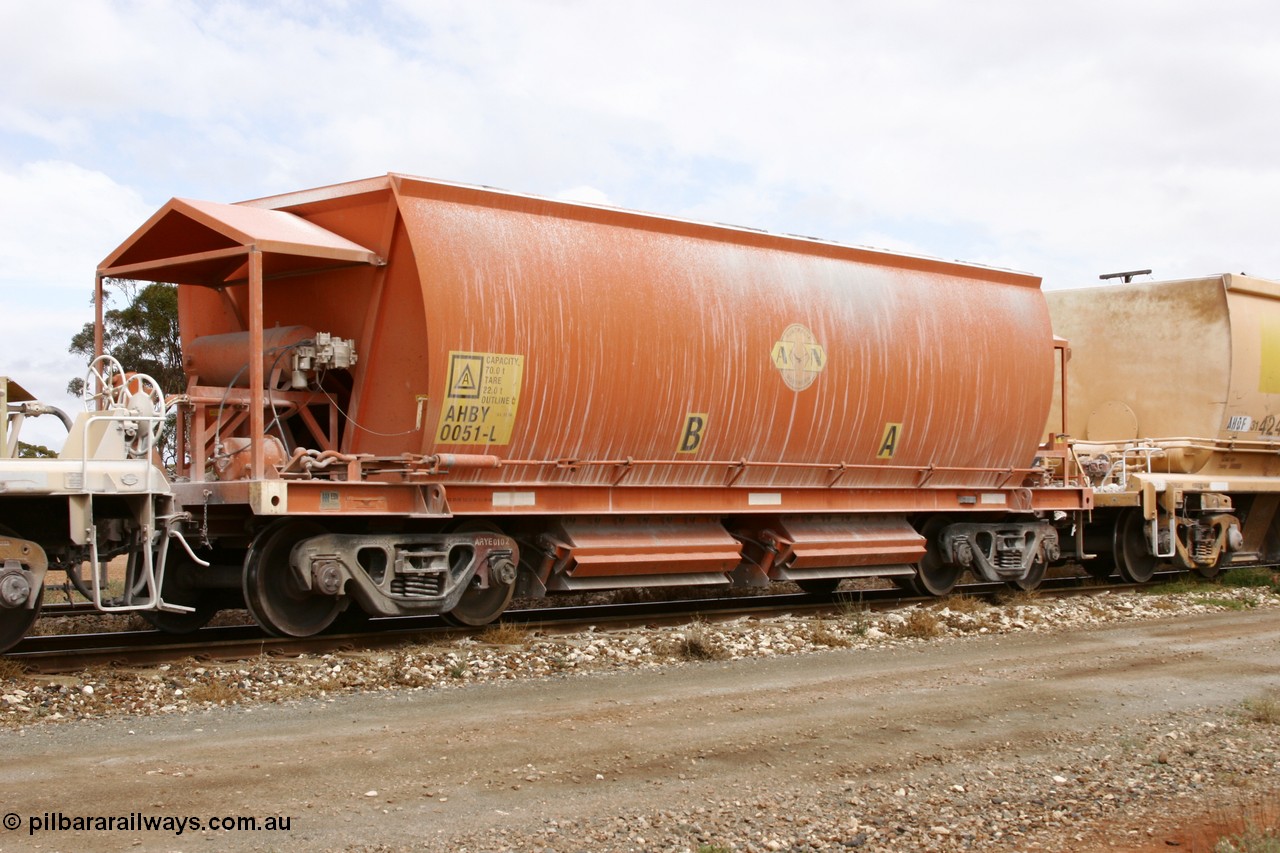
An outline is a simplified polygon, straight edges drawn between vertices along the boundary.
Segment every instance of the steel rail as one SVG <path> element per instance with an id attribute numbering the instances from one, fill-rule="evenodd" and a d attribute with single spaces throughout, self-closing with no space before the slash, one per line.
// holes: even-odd
<path id="1" fill-rule="evenodd" d="M 457 636 L 479 636 L 485 628 L 457 628 L 437 616 L 404 616 L 371 619 L 359 633 L 327 633 L 305 638 L 272 638 L 253 625 L 207 627 L 183 636 L 154 630 L 29 636 L 10 650 L 5 657 L 34 672 L 53 673 L 80 671 L 96 666 L 145 666 L 192 657 L 203 660 L 229 661 L 264 655 L 320 654 L 355 649 L 388 648 L 415 642 L 434 642 Z M 593 625 L 607 624 L 614 627 L 682 624 L 693 616 L 718 621 L 749 615 L 836 612 L 855 606 L 879 610 L 942 601 L 938 598 L 915 596 L 897 588 L 825 593 L 777 593 L 752 596 L 674 600 L 598 605 L 569 605 L 510 610 L 503 615 L 502 622 L 536 627 L 545 632 L 566 633 Z M 1134 584 L 1101 584 L 1087 577 L 1047 578 L 1035 592 L 1052 595 L 1093 594 L 1142 586 Z M 983 583 L 958 586 L 955 594 L 988 598 L 1017 593 L 1005 584 Z M 1153 580 L 1172 579 L 1182 572 L 1158 573 Z"/>

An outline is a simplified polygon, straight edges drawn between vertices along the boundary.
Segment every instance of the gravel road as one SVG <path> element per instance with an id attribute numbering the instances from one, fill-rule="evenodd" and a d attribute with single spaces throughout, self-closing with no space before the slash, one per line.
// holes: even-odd
<path id="1" fill-rule="evenodd" d="M 1041 606 L 1038 625 L 1006 612 L 1000 619 L 1028 627 L 909 640 L 888 636 L 895 621 L 859 629 L 873 639 L 821 651 L 812 640 L 781 652 L 719 660 L 655 663 L 637 636 L 571 641 L 589 657 L 636 661 L 531 678 L 318 695 L 267 704 L 190 705 L 147 716 L 105 713 L 78 719 L 70 704 L 51 722 L 22 717 L 39 693 L 96 698 L 75 685 L 5 687 L 11 727 L 0 732 L 0 804 L 20 822 L 18 830 L 0 830 L 0 851 L 100 850 L 563 851 L 982 850 L 1197 849 L 1192 830 L 1213 819 L 1280 804 L 1279 639 L 1276 608 L 1261 605 L 1240 610 L 1199 608 L 1079 626 Z M 288 820 L 287 830 L 210 830 L 212 816 Z M 137 820 L 200 817 L 204 827 L 139 829 Z M 30 833 L 31 820 L 72 822 L 67 830 Z M 168 685 L 171 672 L 112 675 Z M 213 680 L 215 672 L 183 668 L 183 679 Z M 91 821 L 108 815 L 126 823 L 109 831 Z M 1133 611 L 1138 598 L 1113 596 L 1116 609 Z M 276 673 L 311 664 L 268 661 Z"/>

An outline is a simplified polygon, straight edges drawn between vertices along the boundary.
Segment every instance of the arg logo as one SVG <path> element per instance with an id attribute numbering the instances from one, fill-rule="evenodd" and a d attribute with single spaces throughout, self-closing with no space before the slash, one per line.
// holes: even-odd
<path id="1" fill-rule="evenodd" d="M 805 389 L 813 383 L 825 367 L 826 361 L 826 351 L 808 328 L 800 324 L 792 324 L 787 327 L 772 348 L 771 357 L 774 367 L 778 370 L 787 386 L 797 392 Z"/>

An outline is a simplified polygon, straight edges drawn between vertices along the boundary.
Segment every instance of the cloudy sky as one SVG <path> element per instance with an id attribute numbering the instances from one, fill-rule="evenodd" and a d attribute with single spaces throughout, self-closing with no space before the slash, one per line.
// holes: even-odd
<path id="1" fill-rule="evenodd" d="M 0 0 L 0 368 L 43 398 L 71 406 L 60 391 L 84 366 L 66 352 L 67 340 L 93 314 L 88 300 L 96 265 L 171 196 L 233 201 L 396 171 L 1013 268 L 1041 275 L 1047 288 L 1088 284 L 1102 272 L 1151 267 L 1160 279 L 1236 270 L 1280 279 L 1280 108 L 1280 5 L 1270 2 L 946 0 L 681 0 L 386 0 L 245 0 L 241 2 L 67 0 L 55 3 Z"/>

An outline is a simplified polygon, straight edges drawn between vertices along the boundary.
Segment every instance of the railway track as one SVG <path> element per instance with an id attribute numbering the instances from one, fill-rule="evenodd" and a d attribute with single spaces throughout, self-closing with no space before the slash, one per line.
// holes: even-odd
<path id="1" fill-rule="evenodd" d="M 153 630 L 28 636 L 5 656 L 31 671 L 53 674 L 103 666 L 146 666 L 191 657 L 203 660 L 236 660 L 263 655 L 319 654 L 356 648 L 381 648 L 483 633 L 483 629 L 462 629 L 450 625 L 438 616 L 374 618 L 358 633 L 324 634 L 301 639 L 270 637 L 253 625 L 207 627 L 183 636 Z M 626 626 L 680 624 L 695 616 L 713 621 L 751 615 L 836 612 L 849 607 L 888 609 L 941 600 L 915 596 L 894 588 L 838 592 L 834 594 L 786 593 L 738 597 L 651 601 L 635 603 L 514 609 L 504 614 L 502 622 L 534 626 L 548 632 L 568 632 L 592 625 Z M 1136 588 L 1133 584 L 1099 585 L 1084 577 L 1045 579 L 1036 594 L 1063 596 Z M 957 587 L 956 593 L 985 598 L 1011 594 L 1007 585 L 984 583 Z M 1157 581 L 1179 576 L 1178 572 L 1158 574 Z"/>

